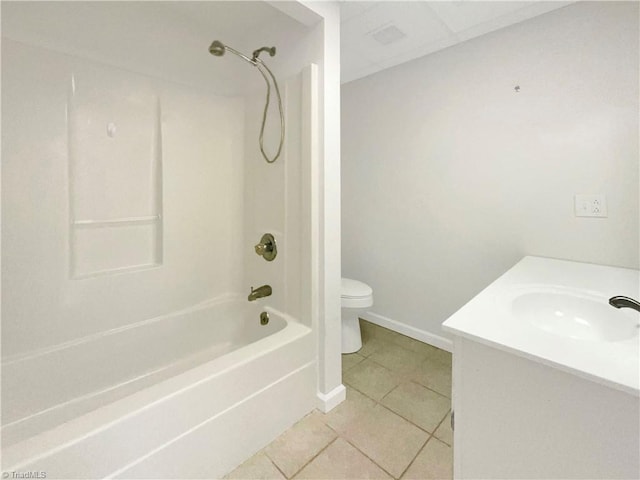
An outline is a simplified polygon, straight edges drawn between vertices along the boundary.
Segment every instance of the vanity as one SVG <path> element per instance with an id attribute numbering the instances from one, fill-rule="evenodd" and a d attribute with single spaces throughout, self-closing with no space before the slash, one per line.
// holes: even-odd
<path id="1" fill-rule="evenodd" d="M 640 271 L 529 256 L 523 259 L 443 323 L 443 329 L 454 336 L 453 371 L 454 477 L 460 479 L 495 479 L 640 478 L 640 312 L 627 308 L 618 309 L 608 304 L 610 297 L 621 295 L 638 299 L 640 295 Z"/>

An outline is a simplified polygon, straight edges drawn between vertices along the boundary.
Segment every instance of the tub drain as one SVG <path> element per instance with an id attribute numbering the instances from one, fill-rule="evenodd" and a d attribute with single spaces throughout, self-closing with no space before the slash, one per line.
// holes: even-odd
<path id="1" fill-rule="evenodd" d="M 263 325 L 267 325 L 269 322 L 269 314 L 266 312 L 262 312 L 260 315 L 260 324 Z"/>

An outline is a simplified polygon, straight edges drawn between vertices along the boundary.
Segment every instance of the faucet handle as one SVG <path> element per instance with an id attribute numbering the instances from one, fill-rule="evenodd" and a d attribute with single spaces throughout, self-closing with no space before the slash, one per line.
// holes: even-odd
<path id="1" fill-rule="evenodd" d="M 276 257 L 277 253 L 277 248 L 275 239 L 273 235 L 269 233 L 267 233 L 262 236 L 260 243 L 254 246 L 256 254 L 263 257 L 266 261 L 272 261 Z"/>

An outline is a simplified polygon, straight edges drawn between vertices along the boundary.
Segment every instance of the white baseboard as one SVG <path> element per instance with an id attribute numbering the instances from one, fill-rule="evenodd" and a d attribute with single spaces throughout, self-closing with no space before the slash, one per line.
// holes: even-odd
<path id="1" fill-rule="evenodd" d="M 324 394 L 320 392 L 317 393 L 318 401 L 318 409 L 324 413 L 328 412 L 334 408 L 339 404 L 346 399 L 346 388 L 341 384 L 328 393 Z"/>
<path id="2" fill-rule="evenodd" d="M 404 324 L 370 311 L 368 311 L 360 315 L 361 318 L 375 324 L 389 329 L 428 344 L 446 351 L 452 352 L 453 348 L 453 343 L 450 339 Z"/>

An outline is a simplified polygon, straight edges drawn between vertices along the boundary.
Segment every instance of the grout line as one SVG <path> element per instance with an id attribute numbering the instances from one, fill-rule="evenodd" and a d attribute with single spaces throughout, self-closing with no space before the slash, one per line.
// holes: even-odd
<path id="1" fill-rule="evenodd" d="M 381 403 L 388 395 L 399 387 L 402 383 L 402 382 L 394 387 L 379 400 L 372 397 L 368 394 L 362 391 L 348 382 L 343 380 L 347 385 L 374 402 L 376 404 L 405 420 L 415 427 L 428 434 L 433 435 L 451 411 L 451 408 L 447 411 L 442 419 L 431 432 L 412 421 L 401 414 Z M 450 400 L 450 398 L 443 395 L 416 382 L 411 382 Z M 446 442 L 442 442 L 448 445 Z"/>
<path id="2" fill-rule="evenodd" d="M 379 403 L 380 406 L 385 409 L 403 419 L 409 423 L 430 436 L 433 435 L 433 432 L 430 432 L 423 427 L 420 426 L 415 423 L 411 420 L 407 418 L 383 404 Z M 435 433 L 435 428 L 434 431 Z"/>
<path id="3" fill-rule="evenodd" d="M 445 415 L 443 419 L 442 419 L 434 430 L 433 435 L 435 439 L 440 441 L 446 445 L 447 445 L 452 448 L 452 445 L 451 445 L 442 439 L 436 436 L 435 437 L 435 433 L 440 427 L 447 419 L 447 418 L 452 411 L 452 409 L 449 409 L 447 413 Z"/>
<path id="4" fill-rule="evenodd" d="M 265 453 L 265 454 L 270 461 L 274 466 L 282 475 L 283 477 L 288 479 L 288 478 L 284 471 L 280 469 L 280 467 L 276 464 L 274 460 Z"/>
<path id="5" fill-rule="evenodd" d="M 431 391 L 438 395 L 451 400 L 451 397 L 450 397 L 427 386 L 426 386 L 415 380 L 410 378 L 403 378 L 403 379 L 398 386 L 402 383 L 405 382 L 413 383 Z M 400 375 L 405 376 L 401 373 L 378 362 L 374 359 L 368 357 L 367 359 L 379 366 L 386 369 L 391 373 Z M 386 395 L 384 396 L 388 395 L 389 391 Z M 362 363 L 364 362 L 359 362 Z"/>
<path id="6" fill-rule="evenodd" d="M 272 444 L 275 440 L 274 438 L 274 440 L 260 451 L 260 453 L 263 453 L 275 468 L 281 473 L 283 477 L 287 479 L 289 478 L 277 464 L 270 456 L 267 452 L 266 450 L 268 446 Z"/>
<path id="7" fill-rule="evenodd" d="M 440 392 L 417 381 L 413 379 L 408 379 L 408 383 L 413 383 L 422 387 L 445 398 L 449 399 L 447 400 L 453 400 L 448 396 Z"/>
<path id="8" fill-rule="evenodd" d="M 451 397 L 437 391 L 432 388 L 422 384 L 414 379 L 407 378 L 406 381 L 414 383 L 423 387 L 441 396 L 451 400 Z M 384 368 L 390 372 L 393 373 L 402 375 L 402 372 L 398 372 L 398 371 L 383 364 L 377 361 L 373 358 L 367 357 L 365 358 L 369 360 L 379 366 Z M 357 364 L 352 367 L 352 368 L 362 363 L 362 361 Z M 374 352 L 373 351 L 372 356 Z M 415 353 L 417 352 L 412 352 Z"/>
<path id="9" fill-rule="evenodd" d="M 399 383 L 388 392 L 380 398 L 380 399 L 379 403 L 382 404 L 382 401 L 389 395 L 394 391 L 398 389 L 398 387 L 402 384 L 400 383 Z"/>
<path id="10" fill-rule="evenodd" d="M 399 478 L 403 478 L 402 477 L 409 469 L 413 464 L 417 458 L 431 439 L 434 438 L 431 434 L 424 443 L 418 450 L 415 456 L 403 471 Z"/>
<path id="11" fill-rule="evenodd" d="M 369 456 L 368 454 L 363 451 L 348 439 L 346 437 L 340 436 L 341 440 L 342 439 L 349 444 L 364 456 L 368 459 L 375 465 L 386 473 L 391 477 L 395 479 L 400 478 L 393 475 Z"/>
<path id="12" fill-rule="evenodd" d="M 320 455 L 331 445 L 336 442 L 338 438 L 340 438 L 339 434 L 338 436 L 329 442 L 305 463 L 290 477 L 288 477 L 284 476 L 289 479 L 293 479 L 297 475 L 308 465 L 312 462 Z"/>
<path id="13" fill-rule="evenodd" d="M 407 418 L 383 404 L 379 401 L 371 397 L 367 394 L 361 391 L 357 388 L 352 385 L 347 383 L 347 385 L 374 402 L 376 404 L 388 411 L 401 418 L 408 422 L 420 430 L 429 435 L 432 435 L 432 433 L 420 426 L 415 423 L 411 420 Z M 450 411 L 449 409 L 447 413 Z M 442 422 L 441 421 L 438 425 Z"/>

